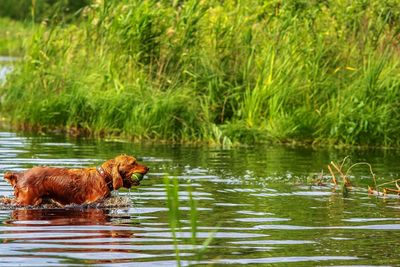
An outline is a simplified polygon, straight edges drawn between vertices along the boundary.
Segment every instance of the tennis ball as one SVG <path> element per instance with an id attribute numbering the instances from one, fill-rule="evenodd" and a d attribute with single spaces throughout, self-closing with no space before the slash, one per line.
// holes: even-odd
<path id="1" fill-rule="evenodd" d="M 139 181 L 139 182 L 143 179 L 144 175 L 140 173 L 133 173 L 131 177 L 131 179 L 135 181 Z"/>

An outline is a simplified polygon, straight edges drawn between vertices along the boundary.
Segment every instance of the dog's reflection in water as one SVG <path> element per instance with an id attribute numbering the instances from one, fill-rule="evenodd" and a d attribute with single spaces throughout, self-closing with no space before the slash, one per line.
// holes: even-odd
<path id="1" fill-rule="evenodd" d="M 16 228 L 17 231 L 22 232 L 26 230 L 27 234 L 31 231 L 43 230 L 48 231 L 47 226 L 88 226 L 92 225 L 94 226 L 93 230 L 85 227 L 83 231 L 88 232 L 96 232 L 96 237 L 104 238 L 105 237 L 141 237 L 139 236 L 135 236 L 135 233 L 131 231 L 133 227 L 140 227 L 139 223 L 135 223 L 133 218 L 126 212 L 120 212 L 123 210 L 119 210 L 118 214 L 113 210 L 92 208 L 88 209 L 21 209 L 13 210 L 9 220 L 2 221 L 4 224 L 16 226 L 23 226 L 30 227 L 21 231 Z M 76 232 L 82 232 L 82 229 L 76 228 Z M 113 225 L 118 225 L 117 229 L 112 228 Z M 127 226 L 126 230 L 120 227 Z M 105 228 L 101 230 L 101 226 L 105 226 Z M 29 233 L 26 237 L 29 238 Z"/>
<path id="2" fill-rule="evenodd" d="M 111 210 L 99 209 L 95 208 L 83 209 L 72 209 L 17 209 L 12 211 L 10 220 L 5 221 L 8 224 L 26 226 L 42 225 L 51 226 L 74 225 L 96 225 L 109 224 L 113 218 Z"/>
<path id="3" fill-rule="evenodd" d="M 14 243 L 18 244 L 28 242 L 28 244 L 39 243 L 56 244 L 55 246 L 49 245 L 42 247 L 38 246 L 34 251 L 38 253 L 58 253 L 62 255 L 70 253 L 88 253 L 85 260 L 85 264 L 100 264 L 123 263 L 130 260 L 125 258 L 119 258 L 120 253 L 124 253 L 128 255 L 131 253 L 142 253 L 141 246 L 143 245 L 141 242 L 142 236 L 132 229 L 140 226 L 140 224 L 135 224 L 127 210 L 120 209 L 116 210 L 106 209 L 89 208 L 87 209 L 21 209 L 13 210 L 10 215 L 10 219 L 2 222 L 13 227 L 3 227 L 3 234 L 8 235 L 7 238 L 3 238 L 0 243 Z M 97 258 L 93 255 L 103 255 L 106 252 L 108 256 L 107 260 L 101 256 Z M 127 242 L 131 245 L 138 248 L 126 247 Z"/>

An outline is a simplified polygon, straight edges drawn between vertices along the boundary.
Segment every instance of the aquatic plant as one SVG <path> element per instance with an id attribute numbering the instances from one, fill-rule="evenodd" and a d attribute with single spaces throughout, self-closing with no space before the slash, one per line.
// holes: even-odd
<path id="1" fill-rule="evenodd" d="M 377 176 L 373 170 L 372 165 L 367 162 L 361 162 L 351 163 L 350 157 L 347 156 L 339 163 L 332 161 L 327 165 L 328 170 L 331 176 L 326 177 L 331 181 L 333 188 L 340 186 L 342 190 L 344 196 L 348 196 L 349 193 L 352 187 L 350 177 L 352 169 L 361 166 L 366 166 L 372 179 L 373 184 L 368 186 L 368 193 L 372 195 L 382 196 L 386 196 L 391 194 L 395 194 L 400 195 L 400 186 L 398 183 L 400 179 L 395 179 L 391 181 L 387 181 L 379 184 L 377 182 Z M 327 186 L 327 182 L 324 178 L 322 173 L 316 180 L 313 180 L 313 184 L 323 186 Z"/>
<path id="2" fill-rule="evenodd" d="M 350 158 L 348 156 L 344 158 L 340 164 L 336 163 L 333 161 L 330 162 L 327 167 L 329 171 L 332 176 L 332 183 L 336 186 L 340 184 L 344 195 L 347 196 L 348 192 L 352 185 L 351 184 L 350 177 L 350 172 L 353 168 L 361 165 L 365 165 L 369 167 L 369 170 L 375 185 L 376 185 L 376 176 L 373 171 L 371 165 L 367 162 L 359 162 L 352 164 L 346 168 L 345 167 L 346 162 L 350 162 Z M 337 179 L 335 174 L 335 170 L 339 176 L 342 179 Z"/>
<path id="3" fill-rule="evenodd" d="M 371 194 L 381 196 L 386 196 L 392 194 L 397 194 L 397 196 L 400 196 L 400 185 L 398 184 L 400 180 L 400 179 L 395 179 L 395 180 L 388 182 L 383 183 L 375 186 L 375 188 L 371 186 L 368 187 L 368 192 Z"/>
<path id="4" fill-rule="evenodd" d="M 79 13 L 75 23 L 41 24 L 27 44 L 28 50 L 24 61 L 1 90 L 1 110 L 14 124 L 31 127 L 72 129 L 97 135 L 123 135 L 137 139 L 155 139 L 179 142 L 240 143 L 281 142 L 297 142 L 354 145 L 399 146 L 400 116 L 398 112 L 400 73 L 398 46 L 400 3 L 393 1 L 301 1 L 297 0 L 260 2 L 255 0 L 243 1 L 147 1 L 123 0 L 119 1 L 95 1 Z"/>
<path id="5" fill-rule="evenodd" d="M 168 214 L 168 221 L 170 226 L 173 239 L 177 265 L 181 267 L 181 259 L 178 245 L 179 240 L 177 236 L 177 231 L 182 232 L 182 229 L 180 221 L 181 220 L 179 190 L 179 182 L 177 178 L 171 178 L 167 176 L 164 178 L 164 182 L 166 191 Z M 200 246 L 197 241 L 198 223 L 198 216 L 197 203 L 193 196 L 190 186 L 188 190 L 189 198 L 189 208 L 190 206 L 189 216 L 191 236 L 190 242 L 193 247 L 193 250 L 196 255 L 196 259 L 199 261 L 207 250 L 211 243 L 214 237 L 214 232 L 209 235 L 203 242 Z"/>
<path id="6" fill-rule="evenodd" d="M 169 178 L 165 176 L 164 180 L 167 196 L 168 218 L 172 234 L 175 252 L 177 264 L 179 266 L 181 266 L 180 254 L 179 252 L 178 241 L 176 233 L 178 229 L 180 229 L 179 203 L 179 188 L 178 181 L 176 178 L 171 182 Z"/>

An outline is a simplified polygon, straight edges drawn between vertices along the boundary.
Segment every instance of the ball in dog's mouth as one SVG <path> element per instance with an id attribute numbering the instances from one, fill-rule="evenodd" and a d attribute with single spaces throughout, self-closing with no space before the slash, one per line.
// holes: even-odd
<path id="1" fill-rule="evenodd" d="M 141 173 L 133 173 L 131 176 L 132 181 L 135 182 L 139 183 L 144 177 L 145 176 Z"/>

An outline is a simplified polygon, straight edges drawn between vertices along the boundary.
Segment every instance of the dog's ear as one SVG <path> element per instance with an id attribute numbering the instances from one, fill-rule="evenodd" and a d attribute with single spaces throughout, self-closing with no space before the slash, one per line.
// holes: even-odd
<path id="1" fill-rule="evenodd" d="M 10 183 L 13 187 L 16 185 L 17 181 L 17 177 L 14 173 L 10 172 L 6 172 L 4 175 L 4 179 Z"/>
<path id="2" fill-rule="evenodd" d="M 112 175 L 113 185 L 114 190 L 118 190 L 119 188 L 123 186 L 123 180 L 120 173 L 119 172 L 120 163 L 117 161 L 115 161 L 113 165 L 111 175 Z"/>

